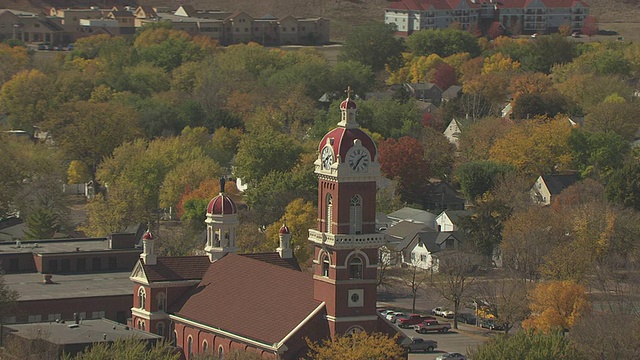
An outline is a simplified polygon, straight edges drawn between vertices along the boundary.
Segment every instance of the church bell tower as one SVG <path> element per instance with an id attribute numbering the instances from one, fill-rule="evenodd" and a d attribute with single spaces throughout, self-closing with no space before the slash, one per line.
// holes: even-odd
<path id="1" fill-rule="evenodd" d="M 316 299 L 325 302 L 332 336 L 358 331 L 375 331 L 377 322 L 376 297 L 378 250 L 384 243 L 384 236 L 376 232 L 375 224 L 376 206 L 376 182 L 380 175 L 380 167 L 376 145 L 368 134 L 361 130 L 356 120 L 356 104 L 351 98 L 351 91 L 349 87 L 346 99 L 340 105 L 341 119 L 337 127 L 325 135 L 318 147 L 318 157 L 315 163 L 315 172 L 318 176 L 318 214 L 317 229 L 309 229 L 309 241 L 315 244 L 314 267 L 314 295 Z"/>

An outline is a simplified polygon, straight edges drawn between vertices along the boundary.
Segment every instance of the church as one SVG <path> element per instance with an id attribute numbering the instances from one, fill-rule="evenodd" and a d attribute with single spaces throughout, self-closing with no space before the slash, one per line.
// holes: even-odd
<path id="1" fill-rule="evenodd" d="M 160 335 L 175 342 L 183 350 L 186 360 L 196 354 L 211 353 L 220 357 L 235 349 L 254 352 L 266 359 L 298 359 L 306 355 L 308 350 L 306 339 L 316 341 L 360 331 L 385 333 L 394 336 L 396 329 L 376 312 L 378 250 L 385 242 L 385 236 L 376 232 L 375 224 L 376 206 L 376 182 L 380 175 L 377 148 L 370 136 L 360 129 L 356 119 L 356 104 L 349 96 L 340 104 L 341 118 L 337 127 L 326 134 L 319 144 L 315 172 L 318 177 L 318 218 L 316 228 L 310 229 L 308 239 L 314 246 L 313 271 L 301 272 L 290 248 L 290 232 L 285 223 L 279 231 L 279 246 L 274 253 L 236 254 L 238 212 L 235 202 L 222 192 L 213 198 L 207 207 L 205 256 L 160 257 L 155 254 L 153 235 L 148 231 L 143 238 L 143 251 L 130 276 L 134 289 L 131 326 Z"/>

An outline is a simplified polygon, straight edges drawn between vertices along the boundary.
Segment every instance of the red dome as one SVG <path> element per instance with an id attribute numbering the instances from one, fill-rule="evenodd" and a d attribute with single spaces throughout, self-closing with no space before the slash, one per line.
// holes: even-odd
<path id="1" fill-rule="evenodd" d="M 290 230 L 289 229 L 286 225 L 287 224 L 283 224 L 279 231 L 279 233 L 283 235 L 288 234 L 290 234 Z"/>
<path id="2" fill-rule="evenodd" d="M 145 240 L 149 240 L 154 238 L 153 234 L 149 231 L 151 230 L 147 230 L 143 236 L 144 241 Z"/>
<path id="3" fill-rule="evenodd" d="M 359 128 L 350 128 L 338 127 L 326 134 L 319 145 L 319 151 L 322 151 L 322 149 L 327 143 L 331 144 L 330 139 L 333 139 L 332 147 L 335 154 L 340 156 L 343 162 L 346 158 L 347 151 L 354 146 L 354 141 L 357 139 L 361 141 L 363 147 L 364 147 L 369 151 L 372 160 L 376 160 L 377 149 L 375 143 L 369 135 Z"/>
<path id="4" fill-rule="evenodd" d="M 340 109 L 342 110 L 347 109 L 356 109 L 357 107 L 355 102 L 349 98 L 345 99 L 340 105 Z"/>
<path id="5" fill-rule="evenodd" d="M 207 214 L 220 215 L 237 214 L 237 208 L 235 202 L 229 197 L 221 193 L 213 198 L 209 203 L 207 209 Z"/>

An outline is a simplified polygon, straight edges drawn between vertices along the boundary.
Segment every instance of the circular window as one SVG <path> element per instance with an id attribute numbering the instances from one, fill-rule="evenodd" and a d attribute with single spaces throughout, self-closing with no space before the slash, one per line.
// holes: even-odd
<path id="1" fill-rule="evenodd" d="M 351 295 L 351 301 L 355 303 L 356 301 L 357 303 L 359 299 L 359 295 L 355 293 Z"/>

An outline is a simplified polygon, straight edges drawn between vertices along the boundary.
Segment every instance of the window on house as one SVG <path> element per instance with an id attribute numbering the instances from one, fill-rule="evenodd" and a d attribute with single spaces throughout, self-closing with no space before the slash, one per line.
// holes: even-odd
<path id="1" fill-rule="evenodd" d="M 326 277 L 330 276 L 329 275 L 329 265 L 330 267 L 329 261 L 329 257 L 326 255 L 323 256 L 322 271 L 322 275 Z"/>
<path id="2" fill-rule="evenodd" d="M 223 359 L 224 353 L 224 349 L 221 344 L 218 349 L 218 357 L 219 359 Z"/>
<path id="3" fill-rule="evenodd" d="M 160 311 L 165 311 L 166 307 L 166 298 L 165 293 L 162 292 L 158 294 L 157 299 L 157 309 Z"/>
<path id="4" fill-rule="evenodd" d="M 203 340 L 202 347 L 202 353 L 206 354 L 208 350 L 208 344 L 206 340 Z"/>
<path id="5" fill-rule="evenodd" d="M 193 338 L 190 336 L 188 336 L 187 343 L 188 352 L 188 356 L 190 359 L 193 355 Z"/>
<path id="6" fill-rule="evenodd" d="M 352 279 L 362 279 L 363 277 L 363 264 L 362 259 L 358 257 L 355 257 L 350 260 L 349 265 L 349 278 Z"/>
<path id="7" fill-rule="evenodd" d="M 427 260 L 427 256 L 423 254 L 424 255 L 420 255 L 420 261 L 422 262 L 426 262 Z"/>

